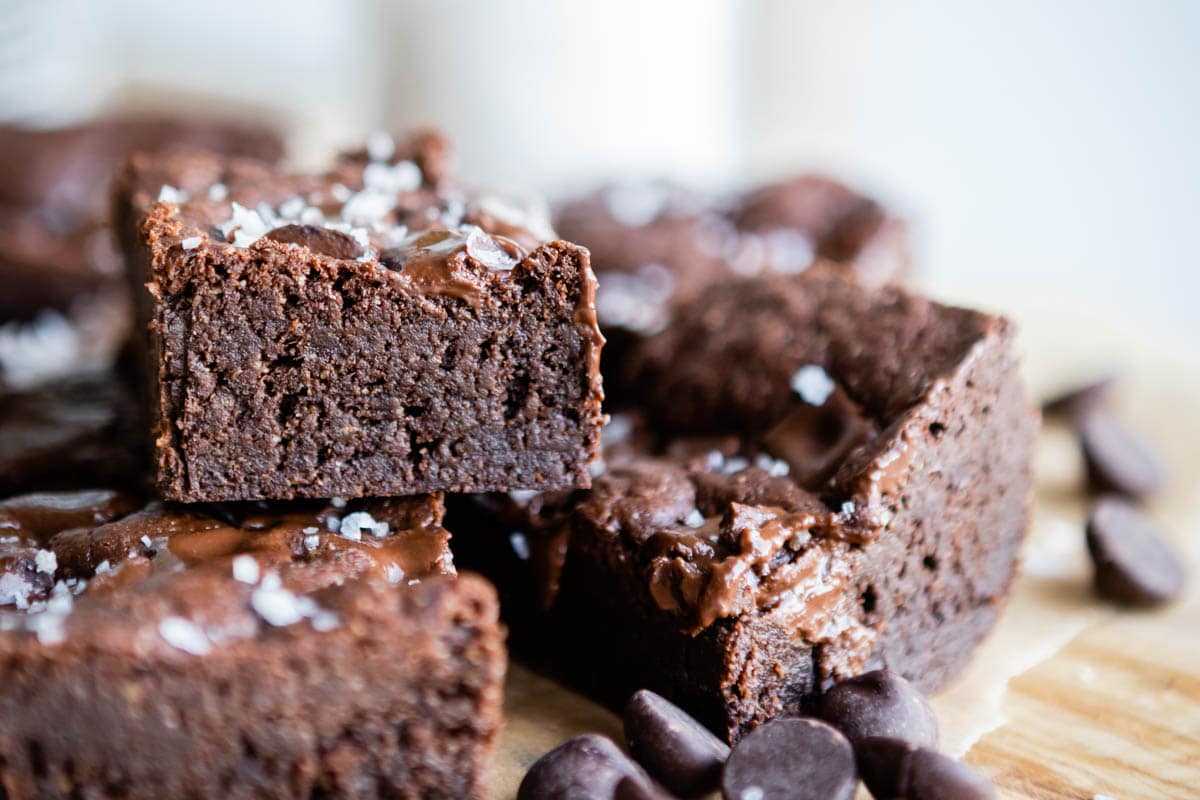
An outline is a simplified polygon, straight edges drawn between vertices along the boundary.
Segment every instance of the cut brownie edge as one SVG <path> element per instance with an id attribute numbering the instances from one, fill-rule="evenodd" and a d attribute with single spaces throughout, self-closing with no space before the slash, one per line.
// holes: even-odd
<path id="1" fill-rule="evenodd" d="M 169 206 L 159 204 L 143 226 L 143 244 L 160 254 L 151 265 L 158 278 L 150 287 L 158 302 L 153 337 L 159 354 L 157 485 L 161 497 L 186 501 L 337 496 L 398 495 L 431 491 L 477 491 L 586 487 L 591 482 L 588 467 L 598 447 L 603 392 L 599 371 L 601 337 L 595 324 L 594 285 L 586 250 L 562 241 L 545 243 L 503 275 L 468 258 L 457 263 L 448 279 L 389 269 L 381 262 L 336 259 L 265 240 L 244 251 L 205 243 L 186 251 Z"/>

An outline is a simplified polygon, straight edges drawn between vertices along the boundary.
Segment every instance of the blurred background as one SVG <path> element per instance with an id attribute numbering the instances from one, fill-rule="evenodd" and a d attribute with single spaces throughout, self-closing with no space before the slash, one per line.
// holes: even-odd
<path id="1" fill-rule="evenodd" d="M 279 123 L 298 161 L 316 161 L 373 130 L 437 124 L 455 141 L 462 174 L 480 184 L 536 189 L 557 196 L 618 176 L 671 176 L 704 186 L 734 186 L 815 169 L 844 179 L 912 219 L 917 283 L 938 296 L 1007 310 L 1019 317 L 1066 308 L 1093 330 L 1189 354 L 1200 340 L 1200 266 L 1193 241 L 1200 217 L 1200 62 L 1200 2 L 1085 0 L 943 3 L 791 0 L 565 3 L 552 0 L 257 0 L 151 1 L 3 0 L 0 15 L 0 121 L 35 126 L 66 124 L 111 110 L 212 107 Z"/>

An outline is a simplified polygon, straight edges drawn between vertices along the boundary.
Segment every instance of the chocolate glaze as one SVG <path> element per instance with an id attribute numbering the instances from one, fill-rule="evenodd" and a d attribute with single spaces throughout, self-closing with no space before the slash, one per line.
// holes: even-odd
<path id="1" fill-rule="evenodd" d="M 449 296 L 464 300 L 473 306 L 481 303 L 484 290 L 478 270 L 487 266 L 476 259 L 473 247 L 486 247 L 499 257 L 495 263 L 507 263 L 509 268 L 525 257 L 525 251 L 513 241 L 501 237 L 484 234 L 481 229 L 471 228 L 456 231 L 435 229 L 423 232 L 404 245 L 385 252 L 380 261 L 389 268 L 400 272 L 416 291 L 424 294 Z"/>
<path id="2" fill-rule="evenodd" d="M 431 576 L 455 574 L 448 548 L 449 533 L 441 526 L 441 498 L 433 496 L 355 502 L 341 508 L 321 503 L 257 503 L 184 506 L 154 502 L 137 510 L 130 497 L 115 492 L 97 491 L 19 496 L 0 503 L 0 535 L 13 530 L 15 542 L 42 543 L 54 553 L 57 563 L 44 590 L 55 581 L 84 580 L 83 594 L 112 591 L 156 576 L 200 569 L 232 577 L 231 565 L 236 555 L 254 556 L 258 574 L 277 573 L 285 586 L 296 592 L 309 592 L 359 577 L 375 576 L 393 583 L 418 581 Z M 369 513 L 371 522 L 389 525 L 382 535 L 363 529 L 357 539 L 339 533 L 339 528 L 351 514 Z M 26 569 L 37 548 L 7 546 L 0 553 L 4 570 Z"/>
<path id="3" fill-rule="evenodd" d="M 836 640 L 855 645 L 847 660 L 857 663 L 865 658 L 873 638 L 856 620 L 845 591 L 849 577 L 843 512 L 831 510 L 788 479 L 773 477 L 760 468 L 747 467 L 729 475 L 692 460 L 691 465 L 659 458 L 642 458 L 614 468 L 598 479 L 576 513 L 575 522 L 614 539 L 613 546 L 632 548 L 638 579 L 657 608 L 677 618 L 681 628 L 696 634 L 718 621 L 757 609 L 779 609 L 795 614 L 794 629 L 816 644 Z"/>

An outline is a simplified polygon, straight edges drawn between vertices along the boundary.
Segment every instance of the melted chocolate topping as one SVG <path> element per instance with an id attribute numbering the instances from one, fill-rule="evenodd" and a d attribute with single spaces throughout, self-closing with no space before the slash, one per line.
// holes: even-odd
<path id="1" fill-rule="evenodd" d="M 254 560 L 253 576 L 277 573 L 283 586 L 304 594 L 362 576 L 376 576 L 392 583 L 416 581 L 434 575 L 454 573 L 448 547 L 449 534 L 441 526 L 441 502 L 436 496 L 354 502 L 344 508 L 312 503 L 254 503 L 188 507 L 154 502 L 138 510 L 130 498 L 115 492 L 96 491 L 19 496 L 0 504 L 0 575 L 16 570 L 27 572 L 41 545 L 49 549 L 54 561 L 36 601 L 57 581 L 74 581 L 82 594 L 110 591 L 158 576 L 199 569 L 235 578 L 234 558 L 250 555 Z"/>

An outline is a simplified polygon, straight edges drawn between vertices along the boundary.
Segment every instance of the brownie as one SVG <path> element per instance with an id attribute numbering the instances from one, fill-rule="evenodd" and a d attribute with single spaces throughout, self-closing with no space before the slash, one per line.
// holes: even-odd
<path id="1" fill-rule="evenodd" d="M 810 260 L 818 258 L 848 266 L 851 276 L 864 285 L 879 286 L 903 281 L 909 272 L 907 226 L 902 219 L 891 214 L 876 201 L 833 179 L 815 175 L 806 175 L 757 188 L 741 196 L 731 212 L 732 221 L 743 234 L 761 237 L 766 243 L 768 253 L 791 253 L 791 260 L 774 264 L 768 254 L 768 266 L 787 273 L 801 267 L 802 239 L 810 242 Z"/>
<path id="2" fill-rule="evenodd" d="M 343 797 L 452 798 L 480 796 L 486 755 L 498 728 L 505 657 L 493 590 L 475 575 L 453 576 L 438 496 L 342 503 L 248 503 L 184 507 L 158 503 L 142 506 L 116 491 L 16 496 L 0 503 L 0 788 L 4 797 Z"/>
<path id="3" fill-rule="evenodd" d="M 594 316 L 594 280 L 586 250 L 561 240 L 541 241 L 549 225 L 438 186 L 412 161 L 393 154 L 388 161 L 343 161 L 330 173 L 316 176 L 281 174 L 259 163 L 196 155 L 132 159 L 118 185 L 118 202 L 134 271 L 144 277 L 149 291 L 138 290 L 139 319 L 148 332 L 149 409 L 156 488 L 161 498 L 184 501 L 413 494 L 431 491 L 484 491 L 587 486 L 602 419 L 599 355 L 602 342 Z"/>
<path id="4" fill-rule="evenodd" d="M 114 373 L 94 373 L 56 379 L 27 390 L 0 390 L 0 497 L 21 492 L 52 489 L 85 489 L 99 484 L 137 490 L 144 481 L 145 450 L 136 425 L 135 399 Z"/>
<path id="5" fill-rule="evenodd" d="M 1030 511 L 1032 449 L 1038 418 L 1026 396 L 1013 347 L 1014 327 L 1004 319 L 937 304 L 895 289 L 869 290 L 837 277 L 809 274 L 733 280 L 707 289 L 634 356 L 655 441 L 622 449 L 588 490 L 551 498 L 491 498 L 504 512 L 455 509 L 451 529 L 500 528 L 519 537 L 462 536 L 457 545 L 459 563 L 482 566 L 514 600 L 506 609 L 516 654 L 566 676 L 586 691 L 617 704 L 640 687 L 668 696 L 730 742 L 772 717 L 809 711 L 820 692 L 837 680 L 885 665 L 930 691 L 956 676 L 995 621 L 1010 586 Z M 497 542 L 512 542 L 511 555 L 498 552 Z"/>
<path id="6" fill-rule="evenodd" d="M 190 120 L 144 116 L 98 120 L 74 127 L 40 131 L 0 125 L 0 281 L 5 287 L 0 302 L 0 344 L 0 372 L 8 372 L 10 381 L 30 383 L 47 374 L 64 374 L 89 365 L 102 366 L 110 361 L 128 330 L 130 314 L 128 297 L 122 281 L 122 259 L 109 224 L 109 182 L 116 163 L 136 151 L 152 151 L 185 145 L 274 160 L 283 153 L 279 135 L 262 127 L 209 120 Z"/>
<path id="7" fill-rule="evenodd" d="M 731 197 L 704 194 L 662 181 L 617 183 L 561 205 L 554 224 L 564 237 L 589 247 L 599 280 L 597 307 L 600 324 L 609 342 L 602 370 L 609 380 L 609 392 L 624 407 L 631 389 L 624 384 L 624 361 L 640 340 L 665 328 L 675 307 L 688 305 L 708 285 L 731 277 L 765 272 L 796 273 L 815 266 L 851 275 L 868 286 L 901 281 L 907 274 L 907 235 L 905 223 L 875 202 L 838 182 L 818 176 L 805 176 Z"/>

